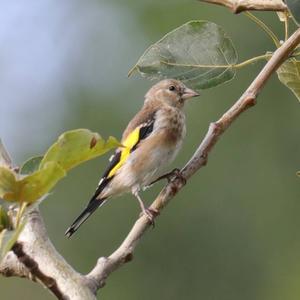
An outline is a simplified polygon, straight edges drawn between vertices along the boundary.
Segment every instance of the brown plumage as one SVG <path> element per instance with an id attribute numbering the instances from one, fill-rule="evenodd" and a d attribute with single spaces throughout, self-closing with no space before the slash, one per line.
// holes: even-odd
<path id="1" fill-rule="evenodd" d="M 185 117 L 182 109 L 186 100 L 192 97 L 198 96 L 198 94 L 185 86 L 182 82 L 172 79 L 166 79 L 154 85 L 146 94 L 144 104 L 142 108 L 129 123 L 122 136 L 122 143 L 124 147 L 120 147 L 111 158 L 109 166 L 102 176 L 96 191 L 86 208 L 68 229 L 65 234 L 70 237 L 79 227 L 97 208 L 105 203 L 109 197 L 120 195 L 125 192 L 131 192 L 138 200 L 142 210 L 152 222 L 153 214 L 144 205 L 139 195 L 139 191 L 149 184 L 161 170 L 165 166 L 173 160 L 180 149 L 185 133 Z"/>

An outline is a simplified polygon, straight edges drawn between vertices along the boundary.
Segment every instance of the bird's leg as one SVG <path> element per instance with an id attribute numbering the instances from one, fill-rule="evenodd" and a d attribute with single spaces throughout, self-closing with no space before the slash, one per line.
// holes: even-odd
<path id="1" fill-rule="evenodd" d="M 165 174 L 159 177 L 153 181 L 148 185 L 145 187 L 148 188 L 159 181 L 163 179 L 167 179 L 169 183 L 173 178 L 177 178 L 178 177 L 182 179 L 185 185 L 186 181 L 186 180 L 182 175 L 180 169 L 176 168 L 172 170 L 172 171 Z"/>
<path id="2" fill-rule="evenodd" d="M 137 190 L 133 190 L 132 193 L 137 199 L 139 203 L 143 214 L 147 215 L 146 216 L 149 220 L 152 226 L 154 227 L 154 219 L 159 213 L 158 211 L 150 208 L 146 208 L 142 200 L 139 195 Z"/>

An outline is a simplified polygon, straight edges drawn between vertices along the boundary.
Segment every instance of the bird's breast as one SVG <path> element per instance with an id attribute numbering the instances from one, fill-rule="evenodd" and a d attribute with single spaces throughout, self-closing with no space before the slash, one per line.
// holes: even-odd
<path id="1" fill-rule="evenodd" d="M 181 143 L 186 133 L 185 119 L 185 115 L 182 111 L 175 108 L 165 108 L 157 113 L 157 116 L 154 128 L 154 132 L 160 133 L 165 137 L 161 142 L 170 145 L 168 146 L 179 144 Z"/>

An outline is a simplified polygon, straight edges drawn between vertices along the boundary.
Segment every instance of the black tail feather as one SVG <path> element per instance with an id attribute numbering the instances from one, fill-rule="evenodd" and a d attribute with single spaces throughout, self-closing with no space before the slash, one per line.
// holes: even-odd
<path id="1" fill-rule="evenodd" d="M 92 198 L 85 209 L 76 219 L 68 229 L 66 230 L 65 234 L 69 239 L 77 230 L 90 216 L 98 207 L 103 205 L 106 201 L 105 199 L 107 198 L 101 199 Z"/>

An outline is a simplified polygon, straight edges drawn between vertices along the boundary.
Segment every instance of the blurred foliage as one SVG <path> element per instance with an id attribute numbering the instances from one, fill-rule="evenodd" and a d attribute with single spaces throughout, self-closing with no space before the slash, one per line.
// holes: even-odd
<path id="1" fill-rule="evenodd" d="M 85 129 L 77 129 L 63 133 L 53 145 L 49 149 L 42 158 L 40 156 L 31 158 L 21 167 L 21 173 L 28 172 L 26 175 L 20 175 L 9 168 L 5 166 L 0 166 L 0 197 L 5 200 L 21 203 L 31 203 L 40 199 L 44 196 L 56 185 L 59 180 L 65 176 L 67 171 L 86 161 L 101 155 L 114 148 L 121 145 L 115 138 L 111 137 L 106 141 L 98 134 Z"/>
<path id="2" fill-rule="evenodd" d="M 299 27 L 300 21 L 300 4 L 298 0 L 287 0 L 285 1 L 295 21 L 298 25 Z"/>
<path id="3" fill-rule="evenodd" d="M 278 68 L 277 72 L 279 80 L 291 90 L 300 102 L 300 62 L 293 58 L 287 61 Z"/>
<path id="4" fill-rule="evenodd" d="M 17 202 L 19 206 L 15 223 L 16 225 L 10 226 L 13 222 L 9 218 L 5 210 L 0 205 L 0 260 L 10 250 L 20 233 L 26 221 L 22 217 L 26 210 L 26 206 L 30 207 L 31 204 L 45 197 L 61 178 L 65 176 L 67 171 L 83 162 L 101 155 L 114 148 L 121 145 L 115 138 L 111 137 L 106 141 L 98 134 L 85 129 L 78 129 L 63 133 L 58 139 L 58 141 L 51 146 L 44 156 L 34 157 L 26 161 L 20 169 L 21 173 L 16 172 L 6 165 L 0 166 L 0 196 L 3 200 Z M 7 153 L 5 150 L 2 155 L 0 151 L 0 157 Z"/>
<path id="5" fill-rule="evenodd" d="M 0 261 L 4 258 L 8 251 L 10 251 L 13 246 L 17 240 L 25 225 L 25 222 L 18 224 L 18 226 L 14 229 L 6 229 L 0 230 Z"/>
<path id="6" fill-rule="evenodd" d="M 139 246 L 132 262 L 113 274 L 99 294 L 99 299 L 190 299 L 254 300 L 297 300 L 300 296 L 299 280 L 300 272 L 297 262 L 300 258 L 299 219 L 300 203 L 299 177 L 294 176 L 300 165 L 299 148 L 299 103 L 294 100 L 294 95 L 273 79 L 264 88 L 255 107 L 240 118 L 220 141 L 210 157 L 208 165 L 195 176 L 157 220 L 155 229 L 148 232 Z M 224 8 L 188 0 L 144 1 L 96 1 L 84 2 L 78 1 L 51 3 L 43 0 L 39 5 L 32 1 L 24 3 L 26 10 L 38 12 L 34 17 L 29 17 L 19 26 L 6 27 L 10 35 L 32 23 L 37 30 L 41 27 L 41 35 L 19 33 L 24 39 L 24 47 L 15 47 L 8 42 L 4 43 L 10 49 L 19 50 L 17 58 L 30 59 L 20 85 L 14 88 L 4 82 L 17 98 L 13 104 L 16 110 L 1 116 L 1 134 L 19 162 L 47 147 L 60 132 L 82 127 L 109 135 L 120 136 L 123 128 L 142 104 L 144 93 L 153 83 L 137 78 L 126 79 L 126 73 L 146 48 L 167 32 L 193 19 L 209 20 L 221 26 L 232 38 L 241 60 L 274 50 L 274 46 L 259 29 L 243 15 L 233 15 Z M 64 237 L 64 232 L 92 194 L 106 164 L 105 158 L 90 161 L 76 168 L 58 184 L 54 193 L 40 205 L 50 236 L 59 251 L 79 272 L 88 272 L 100 255 L 108 255 L 118 246 L 139 214 L 138 204 L 130 195 L 114 199 L 95 214 L 70 241 Z M 262 62 L 239 70 L 234 81 L 202 92 L 202 98 L 189 103 L 186 109 L 188 133 L 182 150 L 171 169 L 185 164 L 205 134 L 209 123 L 217 119 L 240 96 L 262 67 Z M 23 279 L 0 277 L 1 297 L 8 299 L 54 299 L 51 295 L 39 285 Z M 49 64 L 58 63 L 44 39 L 53 38 L 54 49 L 67 52 L 66 61 L 50 83 L 40 82 L 41 75 Z M 284 40 L 284 30 L 275 13 L 256 13 Z M 36 41 L 43 53 L 43 63 L 37 64 L 35 52 L 25 52 L 26 46 Z M 142 194 L 148 204 L 162 188 L 159 184 Z M 20 86 L 35 90 L 35 97 L 19 98 L 25 93 L 19 93 Z M 56 35 L 48 37 L 46 29 L 53 25 L 57 30 Z M 93 24 L 84 32 L 75 32 L 76 26 L 83 27 L 87 24 Z M 44 27 L 35 25 L 39 15 L 43 20 Z M 53 82 L 63 87 L 59 98 L 56 93 L 58 88 Z M 9 74 L 10 64 L 8 69 L 3 66 L 2 75 Z M 62 19 L 54 19 L 59 12 L 65 12 Z M 10 102 L 4 96 L 0 106 Z M 20 17 L 15 21 L 20 25 Z"/>
<path id="7" fill-rule="evenodd" d="M 10 229 L 11 227 L 11 222 L 5 209 L 1 206 L 0 207 L 0 232 L 5 229 Z"/>
<path id="8" fill-rule="evenodd" d="M 43 156 L 35 156 L 37 157 L 32 157 L 25 161 L 20 169 L 19 173 L 25 175 L 27 175 L 33 173 L 38 170 L 41 162 L 43 158 Z"/>

